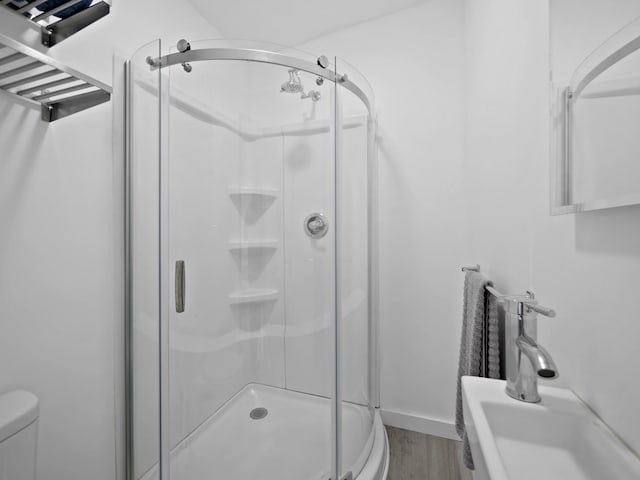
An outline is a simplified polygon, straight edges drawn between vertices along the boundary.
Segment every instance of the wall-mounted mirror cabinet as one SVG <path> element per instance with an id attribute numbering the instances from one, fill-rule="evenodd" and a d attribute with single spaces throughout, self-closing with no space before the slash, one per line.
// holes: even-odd
<path id="1" fill-rule="evenodd" d="M 551 126 L 551 186 L 551 214 L 573 213 L 636 204 L 640 204 L 640 3 L 636 0 L 550 0 Z"/>

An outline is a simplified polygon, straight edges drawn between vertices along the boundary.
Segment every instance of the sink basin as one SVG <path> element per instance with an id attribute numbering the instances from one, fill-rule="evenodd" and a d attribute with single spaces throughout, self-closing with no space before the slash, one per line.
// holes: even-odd
<path id="1" fill-rule="evenodd" d="M 474 480 L 640 480 L 640 461 L 581 401 L 573 392 L 567 389 L 539 386 L 541 402 L 533 404 L 516 400 L 505 394 L 505 381 L 474 377 L 462 377 L 464 418 L 475 465 Z"/>

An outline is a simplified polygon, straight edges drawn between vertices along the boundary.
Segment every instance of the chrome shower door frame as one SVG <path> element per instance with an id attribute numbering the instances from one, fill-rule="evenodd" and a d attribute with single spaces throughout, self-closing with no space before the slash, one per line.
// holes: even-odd
<path id="1" fill-rule="evenodd" d="M 341 74 L 327 66 L 323 68 L 321 60 L 315 63 L 293 56 L 265 50 L 246 48 L 204 48 L 173 53 L 153 58 L 147 57 L 150 70 L 160 70 L 160 80 L 158 96 L 161 123 L 158 127 L 162 143 L 159 164 L 161 178 L 158 186 L 161 191 L 167 188 L 162 179 L 167 174 L 168 154 L 166 147 L 168 130 L 167 119 L 169 90 L 166 76 L 162 76 L 162 70 L 170 66 L 217 60 L 244 61 L 271 64 L 306 72 L 343 87 L 358 97 L 368 111 L 367 180 L 368 205 L 366 214 L 368 221 L 368 267 L 369 355 L 369 382 L 370 406 L 378 410 L 380 405 L 379 377 L 380 373 L 379 356 L 378 283 L 378 241 L 377 212 L 378 175 L 376 137 L 377 126 L 372 98 L 346 74 Z M 127 294 L 126 323 L 127 327 L 126 374 L 126 476 L 127 480 L 133 480 L 133 424 L 131 332 L 132 316 L 130 295 L 131 285 L 130 190 L 129 180 L 127 178 L 127 253 L 126 272 Z M 342 401 L 341 394 L 341 377 L 340 344 L 335 343 L 334 347 L 335 385 L 333 403 L 334 446 L 332 468 L 334 474 L 341 471 L 342 435 L 340 421 Z M 160 371 L 168 372 L 168 331 L 166 325 L 159 325 L 160 352 Z M 336 320 L 334 324 L 336 341 L 340 342 L 339 324 L 340 302 L 339 280 L 340 270 L 335 264 L 336 280 Z M 168 471 L 169 447 L 168 438 L 161 438 L 159 461 L 161 471 Z M 161 297 L 167 296 L 167 266 L 160 266 L 159 288 Z M 161 399 L 159 425 L 168 424 L 168 411 Z M 340 125 L 337 94 L 332 121 L 334 130 Z M 160 399 L 167 397 L 165 373 L 161 373 Z M 127 100 L 127 140 L 133 136 L 130 118 L 131 114 Z M 161 298 L 160 312 L 161 318 L 167 315 L 168 307 Z M 167 212 L 166 199 L 159 198 L 159 211 Z M 336 217 L 334 225 L 338 226 L 338 213 L 339 196 L 336 189 Z M 335 263 L 339 262 L 339 238 L 336 233 L 336 254 Z M 127 150 L 127 169 L 130 169 L 131 157 L 129 144 Z M 160 244 L 166 246 L 165 235 L 160 230 Z M 127 81 L 127 99 L 132 88 L 130 77 Z M 166 253 L 161 245 L 160 260 L 166 257 Z M 338 165 L 337 145 L 333 160 Z"/>
<path id="2" fill-rule="evenodd" d="M 203 48 L 205 49 L 190 50 L 169 54 L 156 59 L 148 59 L 153 68 L 161 68 L 188 63 L 213 60 L 237 60 L 271 64 L 286 67 L 312 74 L 340 85 L 354 93 L 366 106 L 370 116 L 373 116 L 373 104 L 365 92 L 345 74 L 342 75 L 328 68 L 324 68 L 317 64 L 295 57 L 279 53 L 255 49 L 231 48 Z"/>

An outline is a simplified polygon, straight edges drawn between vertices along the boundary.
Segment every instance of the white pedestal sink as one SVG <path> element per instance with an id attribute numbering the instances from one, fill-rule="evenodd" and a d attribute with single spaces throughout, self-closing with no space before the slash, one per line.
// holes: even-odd
<path id="1" fill-rule="evenodd" d="M 505 394 L 505 381 L 474 377 L 462 377 L 464 417 L 475 465 L 474 480 L 640 480 L 640 460 L 568 389 L 540 386 L 539 391 L 542 398 L 541 403 L 526 403 L 514 399 Z"/>

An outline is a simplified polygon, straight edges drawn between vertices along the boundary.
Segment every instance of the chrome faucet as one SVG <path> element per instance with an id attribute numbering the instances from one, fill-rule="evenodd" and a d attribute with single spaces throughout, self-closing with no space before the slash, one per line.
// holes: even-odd
<path id="1" fill-rule="evenodd" d="M 558 371 L 549 353 L 536 342 L 537 330 L 537 313 L 554 318 L 555 311 L 538 305 L 534 298 L 533 294 L 529 292 L 527 296 L 507 296 L 503 297 L 505 313 L 505 339 L 506 393 L 517 400 L 533 403 L 540 401 L 537 385 L 537 377 L 548 379 L 554 379 L 558 377 Z"/>

